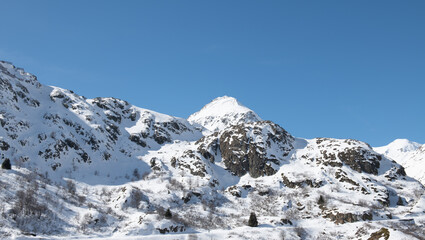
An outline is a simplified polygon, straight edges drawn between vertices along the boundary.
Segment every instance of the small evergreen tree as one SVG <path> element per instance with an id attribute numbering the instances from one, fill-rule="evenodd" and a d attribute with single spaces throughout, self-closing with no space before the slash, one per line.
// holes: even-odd
<path id="1" fill-rule="evenodd" d="M 401 206 L 405 206 L 404 205 L 403 199 L 399 196 L 397 203 L 397 205 Z"/>
<path id="2" fill-rule="evenodd" d="M 165 218 L 170 219 L 172 218 L 172 214 L 169 208 L 168 208 L 165 213 L 165 215 L 164 213 Z"/>
<path id="3" fill-rule="evenodd" d="M 258 223 L 256 215 L 254 212 L 251 212 L 250 217 L 248 221 L 248 226 L 253 227 L 257 227 L 258 225 Z"/>
<path id="4" fill-rule="evenodd" d="M 322 195 L 320 195 L 320 196 L 317 203 L 322 206 L 323 205 L 325 204 L 325 201 Z"/>
<path id="5" fill-rule="evenodd" d="M 3 170 L 4 169 L 10 170 L 11 168 L 11 164 L 9 159 L 7 157 L 3 162 L 1 166 Z"/>

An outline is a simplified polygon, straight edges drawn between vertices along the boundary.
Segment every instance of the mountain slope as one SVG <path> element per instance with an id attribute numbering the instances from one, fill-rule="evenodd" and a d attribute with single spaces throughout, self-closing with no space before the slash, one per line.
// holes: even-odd
<path id="1" fill-rule="evenodd" d="M 384 155 L 402 165 L 406 170 L 406 174 L 416 179 L 425 185 L 425 146 L 415 142 L 410 141 L 406 139 L 398 139 L 385 146 L 379 147 L 374 148 L 375 151 Z"/>
<path id="2" fill-rule="evenodd" d="M 270 121 L 262 121 L 255 113 L 229 97 L 218 98 L 187 120 L 166 115 L 134 106 L 125 101 L 113 98 L 87 99 L 68 90 L 41 85 L 34 76 L 6 62 L 0 62 L 0 148 L 3 158 L 11 159 L 12 170 L 0 169 L 0 200 L 2 204 L 0 218 L 0 238 L 12 238 L 35 234 L 43 238 L 104 238 L 119 239 L 146 236 L 152 238 L 186 239 L 198 236 L 203 239 L 214 237 L 218 239 L 286 239 L 367 238 L 385 228 L 393 239 L 420 239 L 425 234 L 422 227 L 425 221 L 425 187 L 406 175 L 403 167 L 375 151 L 367 144 L 358 140 L 325 138 L 307 139 L 296 138 L 280 126 Z M 252 211 L 256 214 L 260 225 L 258 229 L 246 227 L 246 223 Z M 200 124 L 211 130 L 205 130 Z M 165 214 L 168 208 L 171 214 Z"/>
<path id="3" fill-rule="evenodd" d="M 2 107 L 0 111 L 0 144 L 3 144 L 2 153 L 18 163 L 30 160 L 44 169 L 49 174 L 60 176 L 74 168 L 76 163 L 80 163 L 85 174 L 79 174 L 78 177 L 87 176 L 92 172 L 106 165 L 111 165 L 106 168 L 119 169 L 118 166 L 130 163 L 142 169 L 147 169 L 147 165 L 140 161 L 137 156 L 145 153 L 150 150 L 159 149 L 161 145 L 177 140 L 197 140 L 203 135 L 184 119 L 173 117 L 133 106 L 122 100 L 111 98 L 104 98 L 86 99 L 68 90 L 41 85 L 34 76 L 14 67 L 6 62 L 0 62 L 0 77 L 1 81 L 0 90 L 0 103 Z M 124 172 L 120 171 L 106 173 L 121 178 Z M 58 172 L 62 174 L 52 174 Z"/>

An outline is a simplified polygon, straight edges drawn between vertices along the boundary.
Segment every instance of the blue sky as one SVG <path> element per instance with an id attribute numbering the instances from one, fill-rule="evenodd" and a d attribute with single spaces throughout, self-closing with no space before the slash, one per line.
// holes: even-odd
<path id="1" fill-rule="evenodd" d="M 87 97 L 118 97 L 138 106 L 185 118 L 216 97 L 226 95 L 232 96 L 258 113 L 262 118 L 276 122 L 295 136 L 308 138 L 321 137 L 352 138 L 368 142 L 374 146 L 384 145 L 396 138 L 405 138 L 425 144 L 425 0 L 397 1 L 228 1 L 15 1 L 3 0 L 1 4 L 0 59 L 10 61 L 36 75 L 41 83 L 70 89 Z"/>

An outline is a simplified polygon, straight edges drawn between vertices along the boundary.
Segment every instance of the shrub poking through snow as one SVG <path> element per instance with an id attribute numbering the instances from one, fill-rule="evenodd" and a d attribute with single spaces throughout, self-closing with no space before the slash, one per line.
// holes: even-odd
<path id="1" fill-rule="evenodd" d="M 164 215 L 165 218 L 170 219 L 172 218 L 172 214 L 169 208 L 168 208 Z"/>
<path id="2" fill-rule="evenodd" d="M 250 217 L 248 221 L 248 226 L 253 227 L 257 227 L 258 225 L 258 223 L 256 215 L 254 212 L 251 212 Z"/>
<path id="3" fill-rule="evenodd" d="M 321 206 L 323 206 L 325 204 L 325 200 L 323 196 L 321 194 L 320 196 L 317 203 Z"/>
<path id="4" fill-rule="evenodd" d="M 397 205 L 401 206 L 405 206 L 404 205 L 403 199 L 399 196 L 397 203 Z"/>
<path id="5" fill-rule="evenodd" d="M 7 157 L 3 162 L 1 166 L 3 170 L 4 169 L 10 170 L 11 168 L 11 164 L 9 159 Z"/>

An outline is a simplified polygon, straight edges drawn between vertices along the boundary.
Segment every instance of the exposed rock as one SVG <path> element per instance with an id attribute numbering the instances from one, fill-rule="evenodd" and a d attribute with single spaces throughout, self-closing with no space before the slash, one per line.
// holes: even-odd
<path id="1" fill-rule="evenodd" d="M 129 136 L 130 141 L 131 141 L 142 147 L 146 147 L 147 146 L 145 141 L 141 140 L 140 136 L 136 135 L 137 134 L 133 134 Z"/>
<path id="2" fill-rule="evenodd" d="M 236 186 L 231 186 L 227 188 L 226 191 L 230 193 L 232 195 L 236 197 L 241 197 L 241 190 Z"/>
<path id="3" fill-rule="evenodd" d="M 346 182 L 351 184 L 355 186 L 359 186 L 359 184 L 346 176 L 348 175 L 343 171 L 340 169 L 339 168 L 335 174 L 336 179 L 337 179 L 341 182 Z"/>
<path id="4" fill-rule="evenodd" d="M 367 239 L 370 240 L 378 240 L 383 238 L 384 240 L 388 240 L 390 236 L 390 233 L 388 229 L 386 228 L 381 228 L 380 230 L 371 234 L 371 236 Z"/>
<path id="5" fill-rule="evenodd" d="M 289 225 L 287 224 L 292 225 L 293 225 L 292 221 L 288 219 L 281 219 L 281 223 L 284 225 Z"/>
<path id="6" fill-rule="evenodd" d="M 337 224 L 351 223 L 356 222 L 361 220 L 365 221 L 366 220 L 372 220 L 372 214 L 367 212 L 360 215 L 355 214 L 351 213 L 342 213 L 336 212 L 335 214 L 330 212 L 324 215 L 325 218 L 329 218 L 330 220 L 335 222 Z"/>
<path id="7" fill-rule="evenodd" d="M 10 147 L 10 145 L 6 142 L 2 140 L 0 140 L 0 150 L 5 151 L 7 151 Z"/>
<path id="8" fill-rule="evenodd" d="M 375 154 L 369 152 L 364 149 L 357 147 L 359 148 L 354 148 L 350 149 L 348 148 L 343 151 L 338 153 L 338 158 L 342 160 L 342 161 L 353 169 L 359 172 L 364 172 L 376 175 L 378 174 L 378 170 L 380 166 L 380 162 L 379 161 L 383 158 L 379 155 Z"/>
<path id="9" fill-rule="evenodd" d="M 162 234 L 164 234 L 172 232 L 176 233 L 177 232 L 182 232 L 186 231 L 186 228 L 183 226 L 177 226 L 179 225 L 175 226 L 171 225 L 171 226 L 164 228 L 157 228 L 158 231 Z"/>
<path id="10" fill-rule="evenodd" d="M 219 142 L 218 137 L 219 133 L 215 131 L 215 133 L 208 136 L 205 136 L 199 139 L 196 143 L 198 146 L 197 150 L 202 156 L 204 158 L 212 163 L 214 163 L 215 159 L 215 156 L 217 156 L 219 149 Z"/>
<path id="11" fill-rule="evenodd" d="M 199 198 L 203 195 L 200 193 L 191 191 L 191 193 L 190 191 L 187 195 L 186 193 L 186 196 L 182 197 L 182 200 L 185 202 L 183 203 L 188 203 L 192 198 L 194 196 L 198 198 Z"/>
<path id="12" fill-rule="evenodd" d="M 272 175 L 277 171 L 272 166 L 273 164 L 280 165 L 279 160 L 286 156 L 293 148 L 293 144 L 294 138 L 278 125 L 268 121 L 262 121 L 264 122 L 249 123 L 230 127 L 222 132 L 219 141 L 219 148 L 226 167 L 233 173 L 238 176 L 241 176 L 248 173 L 255 178 L 267 175 L 267 176 Z M 275 156 L 268 153 L 268 150 L 273 146 L 281 151 L 282 156 Z"/>
<path id="13" fill-rule="evenodd" d="M 283 183 L 284 185 L 290 188 L 297 188 L 297 187 L 301 188 L 307 186 L 313 187 L 314 188 L 318 188 L 322 186 L 324 182 L 320 181 L 319 181 L 308 179 L 303 180 L 294 182 L 290 181 L 283 173 L 281 174 Z"/>
<path id="14" fill-rule="evenodd" d="M 356 140 L 348 139 L 343 140 L 339 139 L 321 138 L 317 138 L 316 141 L 317 147 L 320 151 L 320 155 L 316 156 L 304 156 L 305 158 L 316 159 L 317 163 L 325 165 L 325 166 L 338 167 L 338 168 L 343 166 L 343 164 L 347 165 L 354 170 L 358 172 L 363 172 L 376 175 L 378 174 L 378 170 L 380 167 L 380 161 L 382 160 L 382 156 L 375 153 L 371 147 L 367 144 Z"/>

